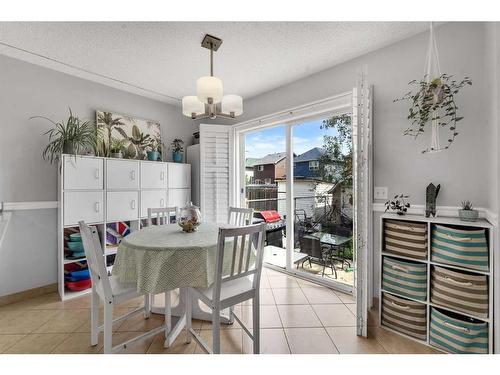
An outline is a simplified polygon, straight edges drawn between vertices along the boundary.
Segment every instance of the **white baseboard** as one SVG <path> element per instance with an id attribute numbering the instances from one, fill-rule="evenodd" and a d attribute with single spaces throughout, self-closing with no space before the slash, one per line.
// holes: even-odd
<path id="1" fill-rule="evenodd" d="M 436 211 L 438 216 L 449 217 L 458 217 L 458 210 L 461 208 L 457 206 L 437 206 Z M 486 219 L 491 224 L 496 227 L 498 226 L 498 214 L 491 211 L 485 208 L 476 208 L 479 212 L 479 217 Z M 408 214 L 425 215 L 425 205 L 412 205 L 408 210 Z M 373 203 L 372 208 L 373 212 L 385 212 L 385 205 L 382 203 Z"/>

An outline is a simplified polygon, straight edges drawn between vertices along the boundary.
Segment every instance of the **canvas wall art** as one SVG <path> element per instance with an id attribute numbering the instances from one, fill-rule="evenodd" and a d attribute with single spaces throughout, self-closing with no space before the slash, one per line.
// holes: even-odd
<path id="1" fill-rule="evenodd" d="M 161 160 L 161 135 L 160 122 L 141 119 L 126 115 L 102 111 L 96 111 L 96 117 L 98 140 L 98 152 L 99 156 L 114 157 L 121 157 L 129 159 L 137 159 L 141 160 L 146 159 L 147 151 L 158 151 L 158 160 Z"/>

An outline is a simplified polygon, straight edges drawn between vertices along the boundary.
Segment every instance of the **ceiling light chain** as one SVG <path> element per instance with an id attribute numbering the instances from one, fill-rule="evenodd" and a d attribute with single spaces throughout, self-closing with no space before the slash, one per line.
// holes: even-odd
<path id="1" fill-rule="evenodd" d="M 233 119 L 243 113 L 243 104 L 242 97 L 237 95 L 223 95 L 223 88 L 222 81 L 213 75 L 213 54 L 222 45 L 222 40 L 213 36 L 206 34 L 203 40 L 201 46 L 210 50 L 210 76 L 206 76 L 200 77 L 197 81 L 197 96 L 186 96 L 182 98 L 182 111 L 184 115 L 193 119 L 202 119 L 206 118 L 215 119 L 218 117 Z"/>

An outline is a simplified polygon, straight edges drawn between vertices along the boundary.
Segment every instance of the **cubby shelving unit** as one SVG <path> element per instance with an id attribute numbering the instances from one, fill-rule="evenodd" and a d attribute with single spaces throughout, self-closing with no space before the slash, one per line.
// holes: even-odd
<path id="1" fill-rule="evenodd" d="M 493 232 L 494 228 L 486 219 L 479 219 L 475 222 L 466 222 L 454 217 L 433 217 L 427 218 L 423 216 L 415 215 L 405 215 L 401 216 L 389 213 L 381 214 L 380 227 L 380 256 L 379 283 L 380 287 L 379 300 L 379 321 L 382 328 L 406 337 L 417 342 L 427 345 L 439 351 L 444 352 L 443 349 L 433 346 L 430 341 L 430 330 L 431 308 L 436 308 L 480 321 L 488 323 L 488 352 L 493 354 L 494 350 L 495 324 L 494 319 L 494 261 L 499 261 L 494 259 L 494 237 Z M 459 271 L 467 273 L 487 276 L 488 282 L 488 317 L 482 317 L 454 309 L 449 306 L 433 303 L 431 300 L 431 270 L 434 265 L 455 271 Z M 432 229 L 435 224 L 440 225 L 449 225 L 457 228 L 478 229 L 485 229 L 488 245 L 489 271 L 484 271 L 453 265 L 432 260 Z M 386 293 L 401 298 L 419 303 L 426 306 L 427 312 L 427 337 L 425 341 L 413 337 L 382 324 L 382 315 L 383 295 Z M 409 261 L 426 265 L 427 273 L 427 296 L 425 301 L 420 300 L 392 291 L 383 290 L 383 261 L 385 256 L 396 260 Z M 418 259 L 408 256 L 404 256 L 386 251 L 384 229 L 384 224 L 386 220 L 393 220 L 417 223 L 427 223 L 427 255 L 426 259 Z"/>
<path id="2" fill-rule="evenodd" d="M 95 225 L 98 230 L 105 259 L 109 272 L 112 268 L 112 261 L 118 250 L 118 246 L 107 246 L 106 233 L 108 223 L 127 222 L 131 232 L 140 229 L 144 224 L 148 207 L 184 206 L 191 199 L 191 166 L 187 164 L 141 160 L 121 159 L 87 156 L 62 155 L 59 167 L 58 186 L 58 290 L 62 300 L 78 297 L 90 292 L 90 289 L 79 291 L 71 291 L 65 285 L 65 265 L 85 261 L 85 257 L 77 259 L 67 259 L 65 251 L 65 229 L 78 230 L 78 223 L 81 219 L 88 224 Z"/>

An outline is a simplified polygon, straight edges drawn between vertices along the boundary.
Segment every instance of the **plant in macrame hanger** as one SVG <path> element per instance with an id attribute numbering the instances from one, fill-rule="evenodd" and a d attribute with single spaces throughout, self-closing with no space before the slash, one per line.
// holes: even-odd
<path id="1" fill-rule="evenodd" d="M 467 77 L 460 81 L 453 80 L 453 76 L 441 73 L 437 47 L 432 22 L 430 28 L 430 34 L 423 80 L 410 80 L 409 85 L 415 88 L 400 98 L 393 101 L 409 100 L 411 104 L 407 118 L 410 120 L 410 126 L 405 130 L 404 135 L 414 136 L 416 138 L 424 133 L 426 128 L 430 125 L 431 135 L 430 146 L 421 153 L 433 152 L 437 152 L 448 149 L 454 141 L 456 136 L 459 134 L 457 130 L 457 123 L 464 118 L 458 115 L 458 107 L 455 101 L 455 95 L 459 93 L 460 89 L 466 85 L 472 85 L 472 81 Z M 446 142 L 442 146 L 440 139 L 440 129 L 448 129 L 449 135 Z"/>

